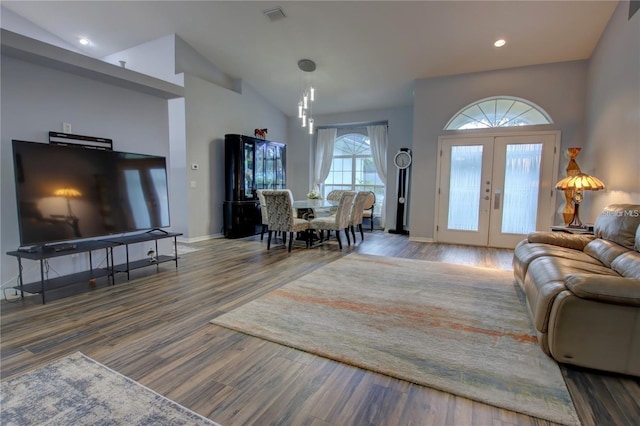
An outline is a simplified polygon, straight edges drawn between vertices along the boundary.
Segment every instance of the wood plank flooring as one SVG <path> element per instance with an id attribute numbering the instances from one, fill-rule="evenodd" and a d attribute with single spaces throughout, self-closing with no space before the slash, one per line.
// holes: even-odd
<path id="1" fill-rule="evenodd" d="M 131 281 L 119 275 L 115 286 L 91 288 L 87 285 L 83 293 L 72 296 L 48 293 L 50 302 L 41 306 L 39 296 L 1 304 L 1 376 L 3 380 L 79 351 L 222 425 L 497 425 L 541 425 L 549 422 L 346 365 L 209 324 L 209 320 L 352 252 L 511 269 L 512 251 L 412 242 L 407 237 L 378 231 L 365 234 L 365 240 L 340 251 L 334 240 L 308 250 L 297 243 L 290 254 L 282 245 L 274 244 L 269 252 L 259 236 L 236 240 L 218 239 L 191 245 L 203 249 L 182 256 L 177 270 L 172 262 L 161 265 L 159 274 L 152 268 L 135 271 Z M 561 366 L 582 422 L 586 425 L 637 425 L 640 418 L 640 379 L 620 376 Z"/>

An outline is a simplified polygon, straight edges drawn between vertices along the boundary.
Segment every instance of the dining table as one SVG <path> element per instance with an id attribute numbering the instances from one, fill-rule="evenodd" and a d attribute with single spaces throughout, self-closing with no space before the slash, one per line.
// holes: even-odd
<path id="1" fill-rule="evenodd" d="M 328 200 L 324 199 L 306 199 L 302 200 L 293 200 L 293 207 L 297 212 L 297 217 L 307 219 L 328 215 L 329 215 L 332 207 L 336 207 L 339 205 L 339 201 Z"/>

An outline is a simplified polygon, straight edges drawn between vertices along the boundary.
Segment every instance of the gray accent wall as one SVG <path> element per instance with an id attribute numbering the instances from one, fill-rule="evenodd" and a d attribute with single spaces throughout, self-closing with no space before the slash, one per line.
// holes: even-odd
<path id="1" fill-rule="evenodd" d="M 438 136 L 452 135 L 463 131 L 443 131 L 449 119 L 461 109 L 474 101 L 493 96 L 515 96 L 531 101 L 543 108 L 553 119 L 552 125 L 520 127 L 516 130 L 558 130 L 562 131 L 560 148 L 583 147 L 585 137 L 583 120 L 585 107 L 588 61 L 566 62 L 460 75 L 416 80 L 413 116 L 413 159 L 411 188 L 410 227 L 411 238 L 427 241 L 434 239 L 434 226 L 436 222 L 436 212 L 438 144 Z M 566 160 L 560 160 L 560 168 L 566 167 Z M 479 134 L 483 131 L 473 131 Z"/>
<path id="2" fill-rule="evenodd" d="M 62 122 L 71 123 L 73 133 L 78 134 L 112 138 L 116 150 L 167 156 L 171 209 L 172 230 L 184 233 L 184 241 L 194 241 L 220 236 L 223 223 L 222 206 L 224 195 L 224 134 L 229 133 L 253 134 L 254 128 L 268 128 L 270 140 L 287 143 L 287 118 L 248 84 L 234 85 L 242 90 L 231 90 L 191 75 L 180 75 L 185 82 L 185 97 L 169 100 L 126 88 L 2 55 L 1 74 L 2 104 L 1 131 L 2 143 L 1 148 L 2 200 L 0 220 L 1 276 L 3 285 L 11 285 L 17 274 L 17 261 L 4 253 L 19 248 L 11 140 L 16 139 L 48 142 L 48 131 L 62 131 Z M 86 256 L 54 259 L 52 266 L 61 275 L 89 268 Z M 130 252 L 133 259 L 143 257 L 148 248 L 141 245 Z M 25 280 L 30 282 L 38 279 L 38 270 L 27 270 Z M 193 163 L 199 164 L 198 170 L 190 170 Z M 159 248 L 170 253 L 172 248 Z M 123 261 L 116 255 L 116 263 Z"/>
<path id="3" fill-rule="evenodd" d="M 2 285 L 17 274 L 17 259 L 4 254 L 19 247 L 19 239 L 12 150 L 11 140 L 15 139 L 39 142 L 48 142 L 48 131 L 62 131 L 62 122 L 70 123 L 74 134 L 112 138 L 115 150 L 169 156 L 168 100 L 16 59 L 3 55 L 1 59 L 1 173 L 0 244 L 2 263 Z M 88 268 L 88 263 L 83 256 L 65 261 L 52 260 L 52 266 L 61 274 Z M 31 271 L 27 269 L 27 282 L 34 280 L 38 271 Z M 172 161 L 168 158 L 169 168 Z"/>
<path id="4" fill-rule="evenodd" d="M 585 195 L 584 208 L 581 208 L 581 216 L 593 222 L 600 211 L 608 204 L 623 203 L 640 204 L 640 13 L 636 13 L 632 18 L 628 20 L 629 2 L 621 2 L 616 9 L 592 56 L 589 66 L 586 117 L 586 138 L 583 150 L 580 154 L 580 164 L 583 170 L 600 178 L 606 185 L 605 191 L 590 192 Z"/>

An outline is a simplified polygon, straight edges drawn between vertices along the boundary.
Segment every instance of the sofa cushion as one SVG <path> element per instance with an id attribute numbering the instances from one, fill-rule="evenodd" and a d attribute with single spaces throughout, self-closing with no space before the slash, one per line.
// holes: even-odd
<path id="1" fill-rule="evenodd" d="M 598 259 L 583 252 L 569 248 L 558 246 L 539 243 L 529 243 L 527 244 L 520 244 L 515 248 L 513 261 L 514 273 L 518 279 L 523 280 L 527 272 L 528 267 L 534 259 L 546 256 L 575 260 L 598 265 L 602 264 Z"/>
<path id="2" fill-rule="evenodd" d="M 530 264 L 524 283 L 524 290 L 529 306 L 535 328 L 542 333 L 546 333 L 552 303 L 557 294 L 566 289 L 564 280 L 567 275 L 577 273 L 589 273 L 613 276 L 620 276 L 612 270 L 599 264 L 546 256 L 535 259 Z"/>
<path id="3" fill-rule="evenodd" d="M 617 257 L 612 263 L 612 269 L 624 277 L 640 279 L 640 253 L 633 251 L 627 251 L 627 252 Z"/>
<path id="4" fill-rule="evenodd" d="M 628 204 L 613 204 L 606 207 L 597 218 L 594 225 L 594 235 L 598 238 L 609 240 L 614 242 L 629 249 L 633 249 L 636 244 L 636 235 L 640 221 L 640 205 Z"/>
<path id="5" fill-rule="evenodd" d="M 594 239 L 594 236 L 590 235 L 577 234 L 573 234 L 562 232 L 549 232 L 539 231 L 528 234 L 527 238 L 529 242 L 534 243 L 547 244 L 560 247 L 564 247 L 575 250 L 582 251 L 586 245 Z"/>
<path id="6" fill-rule="evenodd" d="M 572 293 L 581 298 L 603 302 L 623 305 L 640 307 L 640 279 L 610 276 L 604 276 L 596 274 L 570 274 L 565 279 L 565 285 Z"/>
<path id="7" fill-rule="evenodd" d="M 595 239 L 586 245 L 584 249 L 584 253 L 602 262 L 605 266 L 610 267 L 613 260 L 622 254 L 630 250 L 612 241 L 601 239 Z"/>

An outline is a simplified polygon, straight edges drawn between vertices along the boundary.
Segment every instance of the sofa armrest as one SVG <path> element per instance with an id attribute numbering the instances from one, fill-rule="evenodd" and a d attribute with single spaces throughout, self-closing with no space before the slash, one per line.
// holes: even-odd
<path id="1" fill-rule="evenodd" d="M 594 274 L 569 274 L 564 278 L 566 287 L 574 294 L 580 298 L 621 305 L 640 307 L 640 279 Z"/>
<path id="2" fill-rule="evenodd" d="M 593 235 L 573 234 L 562 232 L 534 232 L 529 234 L 527 238 L 530 243 L 537 243 L 548 244 L 567 248 L 576 250 L 583 251 L 585 246 L 590 242 L 596 238 Z"/>

